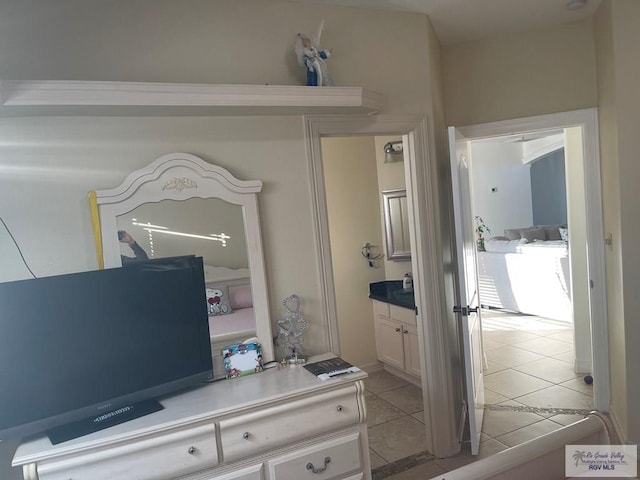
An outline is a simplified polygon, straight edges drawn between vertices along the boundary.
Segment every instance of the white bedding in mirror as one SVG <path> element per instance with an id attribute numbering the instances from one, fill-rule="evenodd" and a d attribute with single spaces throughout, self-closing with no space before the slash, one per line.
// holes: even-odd
<path id="1" fill-rule="evenodd" d="M 223 315 L 209 316 L 209 322 L 210 336 L 212 340 L 219 341 L 231 336 L 236 337 L 241 336 L 251 337 L 255 335 L 255 319 L 253 306 L 248 308 L 234 309 L 232 313 Z"/>

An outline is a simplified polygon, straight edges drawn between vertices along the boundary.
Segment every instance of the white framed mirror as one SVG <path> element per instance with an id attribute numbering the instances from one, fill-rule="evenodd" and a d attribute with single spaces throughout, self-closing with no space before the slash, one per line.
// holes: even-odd
<path id="1" fill-rule="evenodd" d="M 89 192 L 99 266 L 108 268 L 117 267 L 136 258 L 156 258 L 192 254 L 203 257 L 207 290 L 202 302 L 207 302 L 214 366 L 217 373 L 222 372 L 221 347 L 256 336 L 260 343 L 265 361 L 273 360 L 273 345 L 257 198 L 263 186 L 260 180 L 245 181 L 237 179 L 226 170 L 187 153 L 172 153 L 160 157 L 146 167 L 128 174 L 122 184 L 112 189 Z"/>
<path id="2" fill-rule="evenodd" d="M 406 189 L 397 189 L 395 190 L 387 190 L 382 192 L 383 201 L 384 221 L 387 260 L 407 260 L 411 258 L 411 250 L 408 219 L 408 209 Z"/>

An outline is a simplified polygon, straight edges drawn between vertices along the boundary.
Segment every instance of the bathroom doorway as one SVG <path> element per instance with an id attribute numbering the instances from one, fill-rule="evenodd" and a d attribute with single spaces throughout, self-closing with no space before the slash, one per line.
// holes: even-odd
<path id="1" fill-rule="evenodd" d="M 404 274 L 411 271 L 411 258 L 388 259 L 384 215 L 383 192 L 406 190 L 403 152 L 385 155 L 385 145 L 389 151 L 391 143 L 401 151 L 402 138 L 398 135 L 384 136 L 326 137 L 321 139 L 324 177 L 336 309 L 337 331 L 341 357 L 370 373 L 364 385 L 367 392 L 367 422 L 372 469 L 391 473 L 404 467 L 427 453 L 424 407 L 420 378 L 396 369 L 391 370 L 378 360 L 376 344 L 373 302 L 369 297 L 369 283 L 391 281 L 401 282 Z M 407 310 L 415 317 L 413 310 Z"/>
<path id="2" fill-rule="evenodd" d="M 402 280 L 404 273 L 411 271 L 411 259 L 389 260 L 387 256 L 383 216 L 382 191 L 405 189 L 404 164 L 401 157 L 392 162 L 385 162 L 384 147 L 387 143 L 401 141 L 400 136 L 357 136 L 353 137 L 331 137 L 322 139 L 323 164 L 330 242 L 340 353 L 344 359 L 365 369 L 377 366 L 374 335 L 372 302 L 368 297 L 370 283 L 388 280 Z"/>

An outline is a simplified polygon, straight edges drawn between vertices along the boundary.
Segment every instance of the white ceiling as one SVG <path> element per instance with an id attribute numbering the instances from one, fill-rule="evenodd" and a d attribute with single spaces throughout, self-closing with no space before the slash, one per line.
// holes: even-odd
<path id="1" fill-rule="evenodd" d="M 294 0 L 301 2 L 318 3 L 391 10 L 406 12 L 417 12 L 429 15 L 437 35 L 443 45 L 451 45 L 477 39 L 578 21 L 591 17 L 599 5 L 601 0 L 588 0 L 585 8 L 571 10 L 566 7 L 569 0 L 365 0 Z"/>

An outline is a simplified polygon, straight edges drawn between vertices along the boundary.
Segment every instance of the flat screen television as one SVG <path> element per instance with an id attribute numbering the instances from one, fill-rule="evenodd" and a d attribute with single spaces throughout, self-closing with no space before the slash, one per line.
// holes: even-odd
<path id="1" fill-rule="evenodd" d="M 108 426 L 154 409 L 147 400 L 212 380 L 213 374 L 202 257 L 186 256 L 132 263 L 125 267 L 10 282 L 0 284 L 0 440 L 49 431 L 53 444 L 86 433 L 85 426 Z"/>

